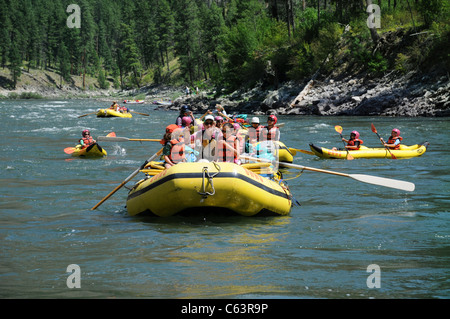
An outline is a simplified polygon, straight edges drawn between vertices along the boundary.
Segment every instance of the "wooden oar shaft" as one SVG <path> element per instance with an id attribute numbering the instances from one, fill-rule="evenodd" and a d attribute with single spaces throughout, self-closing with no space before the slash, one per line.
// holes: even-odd
<path id="1" fill-rule="evenodd" d="M 121 188 L 130 180 L 136 176 L 145 166 L 148 162 L 152 161 L 155 158 L 162 153 L 163 149 L 162 147 L 159 151 L 152 156 L 137 169 L 130 175 L 110 193 L 98 203 L 93 207 L 92 206 L 91 210 L 95 210 L 97 208 L 104 202 L 108 199 L 116 192 Z"/>
<path id="2" fill-rule="evenodd" d="M 135 111 L 130 111 L 128 112 L 139 114 L 145 116 L 149 116 L 149 114 L 137 112 Z"/>
<path id="3" fill-rule="evenodd" d="M 95 111 L 97 112 L 88 113 L 77 117 L 79 118 L 87 116 L 88 115 L 95 114 L 99 111 Z"/>
<path id="4" fill-rule="evenodd" d="M 162 139 L 139 139 L 122 137 L 110 136 L 100 136 L 96 139 L 99 141 L 119 142 L 136 141 L 147 141 L 158 142 Z"/>

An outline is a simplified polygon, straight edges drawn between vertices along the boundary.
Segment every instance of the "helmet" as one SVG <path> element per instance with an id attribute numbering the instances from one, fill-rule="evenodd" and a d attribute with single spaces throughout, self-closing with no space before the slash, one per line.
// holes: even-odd
<path id="1" fill-rule="evenodd" d="M 214 117 L 213 116 L 209 114 L 209 116 L 208 114 L 205 118 L 205 122 L 206 120 L 210 120 L 214 121 Z"/>
<path id="2" fill-rule="evenodd" d="M 358 131 L 354 130 L 356 131 L 352 131 L 351 134 L 355 134 L 355 138 L 358 139 L 360 135 Z"/>
<path id="3" fill-rule="evenodd" d="M 400 136 L 400 130 L 396 128 L 395 128 L 391 131 L 394 132 L 398 135 L 396 136 Z"/>
<path id="4" fill-rule="evenodd" d="M 191 117 L 187 116 L 186 116 L 182 118 L 182 125 L 184 126 L 188 126 L 190 125 L 192 121 Z"/>
<path id="5" fill-rule="evenodd" d="M 269 119 L 273 119 L 275 125 L 277 122 L 277 117 L 274 115 L 269 115 L 268 119 L 269 117 Z"/>
<path id="6" fill-rule="evenodd" d="M 90 135 L 90 131 L 87 129 L 86 129 L 82 131 L 82 136 L 86 136 L 84 135 L 88 134 Z"/>
<path id="7" fill-rule="evenodd" d="M 166 133 L 171 133 L 176 129 L 178 128 L 178 125 L 174 124 L 171 124 L 167 126 L 166 129 Z"/>
<path id="8" fill-rule="evenodd" d="M 219 116 L 216 116 L 215 119 L 216 122 L 221 121 L 223 121 L 223 117 Z"/>
<path id="9" fill-rule="evenodd" d="M 186 105 L 182 105 L 181 107 L 181 111 L 186 112 L 190 111 L 189 110 L 189 107 Z"/>
<path id="10" fill-rule="evenodd" d="M 259 118 L 257 117 L 253 117 L 251 120 L 251 124 L 255 123 L 259 124 L 260 122 Z"/>

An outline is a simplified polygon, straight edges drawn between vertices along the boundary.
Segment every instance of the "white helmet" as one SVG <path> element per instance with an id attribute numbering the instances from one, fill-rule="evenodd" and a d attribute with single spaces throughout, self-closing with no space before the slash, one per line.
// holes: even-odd
<path id="1" fill-rule="evenodd" d="M 251 121 L 252 124 L 255 123 L 259 124 L 260 122 L 259 118 L 257 117 L 253 117 Z"/>

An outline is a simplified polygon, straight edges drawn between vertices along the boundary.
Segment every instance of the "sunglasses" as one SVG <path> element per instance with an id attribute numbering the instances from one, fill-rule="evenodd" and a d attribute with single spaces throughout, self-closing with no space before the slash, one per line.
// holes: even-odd
<path id="1" fill-rule="evenodd" d="M 270 118 L 269 117 L 268 121 L 274 121 L 274 119 Z"/>
<path id="2" fill-rule="evenodd" d="M 204 125 L 211 125 L 214 123 L 212 122 L 205 122 Z"/>

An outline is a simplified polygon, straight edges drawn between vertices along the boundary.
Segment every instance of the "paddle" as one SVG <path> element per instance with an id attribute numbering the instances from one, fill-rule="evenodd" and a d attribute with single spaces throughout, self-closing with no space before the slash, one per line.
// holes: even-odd
<path id="1" fill-rule="evenodd" d="M 139 114 L 145 116 L 149 116 L 149 114 L 143 113 L 138 112 L 129 110 L 129 112 Z"/>
<path id="2" fill-rule="evenodd" d="M 123 137 L 119 137 L 113 136 L 115 137 L 105 136 L 100 136 L 96 139 L 98 139 L 98 141 L 102 141 L 117 142 L 137 141 L 146 141 L 159 142 L 162 140 L 160 139 L 136 139 Z"/>
<path id="3" fill-rule="evenodd" d="M 98 112 L 97 110 L 96 112 L 88 113 L 77 117 L 79 118 L 84 117 L 88 115 L 97 114 Z"/>
<path id="4" fill-rule="evenodd" d="M 314 155 L 314 153 L 310 151 L 300 149 L 290 148 L 289 149 L 289 150 L 295 157 L 296 153 L 296 152 L 300 152 L 305 154 Z"/>
<path id="5" fill-rule="evenodd" d="M 279 164 L 287 167 L 304 170 L 308 170 L 323 173 L 352 178 L 358 181 L 371 184 L 387 187 L 393 188 L 406 191 L 414 191 L 415 187 L 413 183 L 392 179 L 368 175 L 358 174 L 348 174 L 326 170 L 303 166 L 289 163 L 281 162 L 276 162 Z M 268 162 L 272 162 L 267 159 L 257 158 L 246 156 L 242 156 L 240 157 L 255 161 Z"/>
<path id="6" fill-rule="evenodd" d="M 74 147 L 68 147 L 64 149 L 64 152 L 67 154 L 71 154 L 77 149 Z M 112 138 L 116 136 L 115 132 L 112 132 L 108 134 L 107 135 L 105 138 Z"/>
<path id="7" fill-rule="evenodd" d="M 382 139 L 379 134 L 378 134 L 376 129 L 373 123 L 371 125 L 371 130 L 377 135 L 381 142 L 389 152 L 391 154 L 391 158 L 394 159 L 398 159 L 393 155 L 395 154 L 392 154 L 389 148 L 390 147 L 385 146 L 382 140 Z"/>
<path id="8" fill-rule="evenodd" d="M 160 150 L 153 155 L 146 161 L 137 169 L 130 175 L 119 185 L 111 192 L 98 203 L 93 207 L 92 206 L 91 210 L 95 210 L 97 208 L 110 197 L 121 188 L 129 181 L 133 178 L 144 168 L 146 164 L 154 159 L 162 153 L 163 149 L 162 147 Z"/>
<path id="9" fill-rule="evenodd" d="M 67 154 L 71 154 L 77 149 L 74 147 L 68 147 L 64 149 L 64 152 Z"/>
<path id="10" fill-rule="evenodd" d="M 335 129 L 340 135 L 341 139 L 343 138 L 342 133 L 343 130 L 341 126 L 337 125 L 336 124 Z M 346 149 L 347 153 L 347 160 L 352 160 L 354 159 L 352 155 L 350 155 L 349 150 L 347 148 L 345 148 L 345 143 L 346 142 L 342 141 L 344 145 L 345 150 Z"/>

